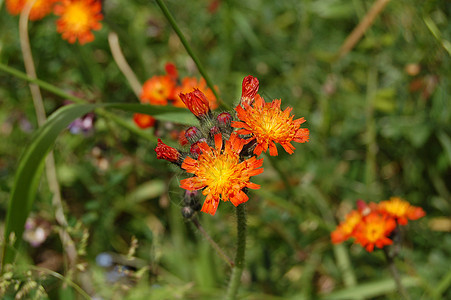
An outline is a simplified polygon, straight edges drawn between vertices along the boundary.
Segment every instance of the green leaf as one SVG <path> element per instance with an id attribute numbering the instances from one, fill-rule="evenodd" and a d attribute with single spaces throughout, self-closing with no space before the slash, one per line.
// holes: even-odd
<path id="1" fill-rule="evenodd" d="M 53 146 L 58 135 L 67 128 L 71 122 L 89 112 L 99 108 L 118 109 L 131 112 L 150 114 L 161 120 L 174 121 L 178 123 L 189 124 L 193 124 L 195 120 L 186 109 L 171 107 L 134 104 L 121 104 L 74 104 L 63 107 L 52 114 L 44 125 L 37 130 L 30 145 L 25 150 L 19 162 L 10 198 L 5 224 L 3 252 L 2 253 L 2 273 L 4 265 L 13 262 L 16 252 L 15 250 L 19 244 L 24 230 L 24 225 L 32 207 L 40 180 L 44 166 L 45 158 Z"/>

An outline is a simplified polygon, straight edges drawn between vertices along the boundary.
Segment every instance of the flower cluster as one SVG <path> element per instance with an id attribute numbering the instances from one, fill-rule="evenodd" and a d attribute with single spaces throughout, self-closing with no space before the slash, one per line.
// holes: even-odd
<path id="1" fill-rule="evenodd" d="M 202 78 L 198 80 L 192 77 L 186 77 L 180 79 L 175 65 L 171 63 L 167 63 L 165 67 L 166 73 L 165 75 L 156 75 L 147 80 L 143 85 L 140 97 L 140 102 L 144 104 L 159 105 L 171 105 L 177 107 L 186 107 L 185 102 L 181 99 L 180 94 L 184 94 L 190 92 L 194 89 L 200 90 L 205 96 L 211 109 L 217 108 L 218 106 L 216 98 L 212 90 L 207 87 L 206 81 Z M 155 119 L 151 116 L 144 114 L 135 114 L 133 118 L 137 126 L 143 129 L 155 126 Z"/>
<path id="2" fill-rule="evenodd" d="M 331 234 L 331 239 L 334 244 L 340 243 L 352 237 L 352 238 L 369 252 L 373 251 L 375 247 L 382 248 L 393 243 L 391 236 L 398 225 L 406 225 L 409 220 L 416 220 L 426 215 L 422 208 L 413 206 L 406 201 L 398 197 L 391 197 L 390 199 L 379 203 L 372 202 L 367 204 L 361 200 L 356 201 L 358 209 L 352 211 L 347 215 L 345 220 L 339 224 L 335 230 Z"/>
<path id="3" fill-rule="evenodd" d="M 78 40 L 81 45 L 90 42 L 94 40 L 93 30 L 98 30 L 102 27 L 100 21 L 104 18 L 101 12 L 102 5 L 100 0 L 36 0 L 32 7 L 28 18 L 33 21 L 41 19 L 48 15 L 53 11 L 55 15 L 60 17 L 56 23 L 58 32 L 62 34 L 62 38 L 66 40 L 70 43 L 74 43 Z M 15 15 L 20 14 L 29 0 L 6 0 L 6 7 L 10 14 Z"/>
<path id="4" fill-rule="evenodd" d="M 236 206 L 249 200 L 247 194 L 248 189 L 257 189 L 261 187 L 250 181 L 251 177 L 262 173 L 263 158 L 257 158 L 261 153 L 270 150 L 270 155 L 277 155 L 275 143 L 279 143 L 288 153 L 292 154 L 294 148 L 290 142 L 308 142 L 309 129 L 299 127 L 306 120 L 302 118 L 294 120 L 290 107 L 284 110 L 280 109 L 281 100 L 275 100 L 270 103 L 265 103 L 262 97 L 257 94 L 259 86 L 257 78 L 248 76 L 243 79 L 241 100 L 234 112 L 223 112 L 216 114 L 211 111 L 212 104 L 207 95 L 201 90 L 197 88 L 187 93 L 182 92 L 177 95 L 199 121 L 200 125 L 191 127 L 186 130 L 184 135 L 187 142 L 187 148 L 185 152 L 166 145 L 159 139 L 156 149 L 157 158 L 169 161 L 179 166 L 192 176 L 181 181 L 180 186 L 186 190 L 182 212 L 185 217 L 189 218 L 198 210 L 214 215 L 218 207 L 220 200 L 229 201 Z M 199 205 L 199 196 L 197 191 L 201 191 L 206 197 L 203 206 Z"/>

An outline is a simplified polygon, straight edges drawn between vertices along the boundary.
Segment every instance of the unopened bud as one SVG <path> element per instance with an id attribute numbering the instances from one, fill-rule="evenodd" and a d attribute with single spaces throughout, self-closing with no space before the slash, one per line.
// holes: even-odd
<path id="1" fill-rule="evenodd" d="M 190 127 L 185 131 L 185 136 L 187 140 L 191 143 L 194 143 L 200 139 L 202 135 L 201 131 L 196 127 L 194 126 Z"/>
<path id="2" fill-rule="evenodd" d="M 186 94 L 180 93 L 179 95 L 181 99 L 188 108 L 197 118 L 201 118 L 207 116 L 210 112 L 209 103 L 204 93 L 200 91 L 201 90 L 195 88 L 194 91 Z"/>
<path id="3" fill-rule="evenodd" d="M 243 80 L 242 84 L 242 88 L 241 103 L 245 103 L 249 105 L 251 105 L 256 94 L 257 94 L 259 87 L 259 83 L 258 79 L 250 75 L 247 75 Z"/>
<path id="4" fill-rule="evenodd" d="M 164 159 L 170 162 L 178 164 L 180 163 L 181 155 L 181 153 L 176 149 L 172 147 L 168 146 L 161 141 L 161 139 L 158 139 L 158 143 L 156 149 L 155 147 L 155 151 L 157 154 L 157 159 Z"/>

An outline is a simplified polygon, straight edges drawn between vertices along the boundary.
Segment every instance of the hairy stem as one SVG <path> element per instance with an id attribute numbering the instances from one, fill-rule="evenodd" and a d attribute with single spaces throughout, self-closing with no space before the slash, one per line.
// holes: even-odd
<path id="1" fill-rule="evenodd" d="M 226 296 L 226 300 L 231 300 L 236 299 L 237 292 L 239 287 L 241 283 L 241 278 L 244 267 L 245 256 L 246 238 L 246 207 L 244 202 L 236 207 L 237 227 L 237 244 L 235 258 L 235 265 L 232 271 L 232 274 L 230 279 Z"/>
<path id="2" fill-rule="evenodd" d="M 383 249 L 387 262 L 389 269 L 390 272 L 395 282 L 398 292 L 402 298 L 402 299 L 406 300 L 410 300 L 410 298 L 407 292 L 401 282 L 401 278 L 400 277 L 399 272 L 394 262 L 394 260 L 392 254 L 391 256 L 387 247 L 384 247 Z"/>

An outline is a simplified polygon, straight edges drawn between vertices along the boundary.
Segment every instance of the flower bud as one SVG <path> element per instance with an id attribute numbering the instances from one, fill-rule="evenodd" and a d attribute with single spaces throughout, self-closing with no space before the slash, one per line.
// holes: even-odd
<path id="1" fill-rule="evenodd" d="M 198 141 L 191 145 L 190 149 L 190 153 L 195 157 L 193 158 L 197 158 L 200 155 L 202 151 L 200 147 L 199 146 L 199 145 L 201 141 Z"/>
<path id="2" fill-rule="evenodd" d="M 185 131 L 185 136 L 187 140 L 191 143 L 195 143 L 196 142 L 201 138 L 202 134 L 198 128 L 194 126 L 190 127 Z"/>
<path id="3" fill-rule="evenodd" d="M 213 126 L 210 130 L 210 136 L 213 137 L 217 134 L 220 133 L 219 127 L 215 126 Z"/>
<path id="4" fill-rule="evenodd" d="M 186 207 L 182 207 L 181 211 L 182 215 L 185 219 L 189 219 L 193 216 L 195 212 L 191 207 L 187 206 Z"/>
<path id="5" fill-rule="evenodd" d="M 231 114 L 227 112 L 222 112 L 224 113 L 220 113 L 217 117 L 217 119 L 219 126 L 230 126 L 232 118 Z"/>
<path id="6" fill-rule="evenodd" d="M 157 159 L 164 159 L 168 161 L 173 163 L 180 164 L 181 154 L 178 150 L 172 147 L 168 146 L 161 141 L 161 139 L 158 139 L 158 143 L 156 149 L 155 147 L 155 151 L 157 154 Z"/>
<path id="7" fill-rule="evenodd" d="M 250 75 L 247 75 L 243 80 L 242 84 L 242 88 L 241 103 L 245 103 L 249 105 L 251 105 L 256 94 L 257 94 L 259 87 L 259 83 L 258 79 Z"/>
<path id="8" fill-rule="evenodd" d="M 186 94 L 180 93 L 179 95 L 181 99 L 191 112 L 199 119 L 206 116 L 210 113 L 209 103 L 204 93 L 200 91 L 201 90 L 195 88 L 194 91 Z"/>

